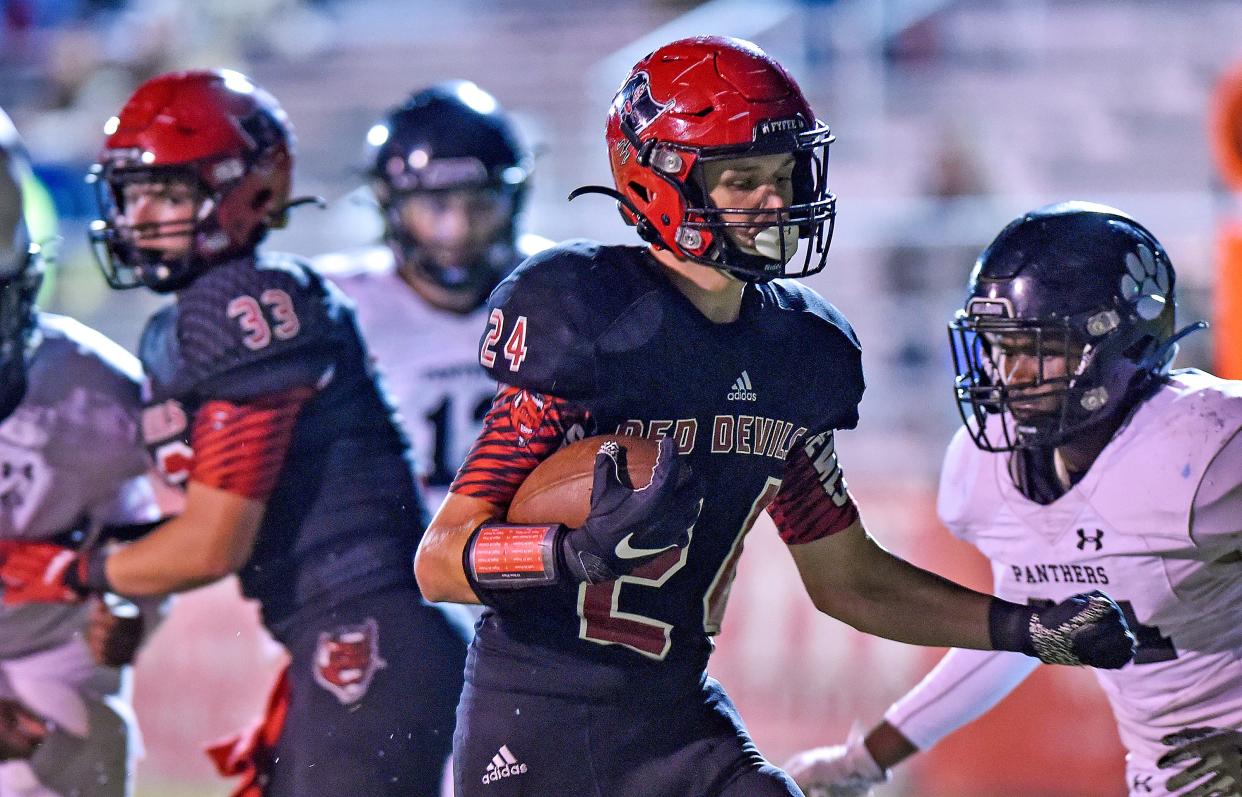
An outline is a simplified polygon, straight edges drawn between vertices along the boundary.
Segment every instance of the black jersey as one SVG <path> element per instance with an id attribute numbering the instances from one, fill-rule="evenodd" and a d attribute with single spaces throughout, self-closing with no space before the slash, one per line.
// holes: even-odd
<path id="1" fill-rule="evenodd" d="M 287 454 L 266 508 L 253 553 L 239 574 L 245 595 L 262 601 L 265 623 L 275 631 L 296 610 L 310 603 L 341 599 L 412 579 L 411 562 L 425 519 L 407 445 L 376 382 L 350 306 L 340 293 L 302 262 L 284 255 L 239 259 L 210 269 L 179 294 L 177 302 L 152 316 L 143 333 L 139 352 L 149 383 L 143 422 L 145 440 L 169 481 L 185 483 L 193 460 L 189 435 L 196 411 L 208 401 L 223 400 L 240 403 L 289 390 L 314 391 L 299 413 Z"/>
<path id="2" fill-rule="evenodd" d="M 489 325 L 481 340 L 480 361 L 500 383 L 565 400 L 584 409 L 591 421 L 586 433 L 618 433 L 657 438 L 671 435 L 706 487 L 706 501 L 687 547 L 668 551 L 616 581 L 516 594 L 517 608 L 484 615 L 468 666 L 467 677 L 482 686 L 575 695 L 601 695 L 678 685 L 700 678 L 718 628 L 746 532 L 780 489 L 787 455 L 794 447 L 830 430 L 855 427 L 863 385 L 859 342 L 844 317 L 814 291 L 787 280 L 746 286 L 738 320 L 720 325 L 707 320 L 667 278 L 662 268 L 643 249 L 574 241 L 533 257 L 502 283 L 491 296 Z M 516 433 L 514 447 L 525 445 Z"/>

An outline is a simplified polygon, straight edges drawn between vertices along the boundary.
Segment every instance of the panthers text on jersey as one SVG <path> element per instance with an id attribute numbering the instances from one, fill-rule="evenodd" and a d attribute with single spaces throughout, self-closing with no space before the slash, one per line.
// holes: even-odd
<path id="1" fill-rule="evenodd" d="M 217 442 L 208 457 L 189 446 L 199 410 L 212 401 L 239 402 L 298 390 L 309 396 L 299 411 L 276 481 L 265 501 L 265 511 L 253 553 L 239 574 L 245 595 L 261 601 L 266 624 L 283 641 L 284 623 L 297 610 L 329 595 L 336 599 L 367 593 L 387 585 L 411 582 L 410 562 L 425 520 L 405 442 L 377 385 L 349 305 L 337 291 L 304 263 L 282 255 L 243 258 L 211 268 L 180 293 L 177 301 L 150 318 L 139 349 L 150 387 L 142 422 L 144 437 L 167 480 L 183 484 L 197 468 L 224 468 L 240 440 Z M 243 423 L 235 434 L 254 437 L 265 431 Z"/>
<path id="2" fill-rule="evenodd" d="M 659 439 L 670 435 L 706 487 L 706 501 L 687 547 L 667 551 L 613 582 L 520 591 L 511 598 L 516 609 L 485 612 L 467 666 L 467 678 L 480 687 L 606 697 L 627 693 L 639 678 L 649 692 L 697 688 L 721 620 L 744 538 L 760 512 L 776 501 L 772 512 L 789 543 L 808 527 L 838 531 L 855 518 L 833 451 L 832 430 L 854 427 L 863 387 L 859 344 L 845 318 L 814 292 L 788 280 L 746 286 L 739 319 L 729 324 L 712 324 L 672 283 L 645 249 L 572 241 L 529 259 L 494 291 L 477 357 L 504 386 L 452 490 L 506 506 L 522 476 L 565 441 L 590 433 L 618 433 Z M 807 522 L 807 513 L 837 513 L 839 524 Z M 781 523 L 783 516 L 798 516 L 799 523 Z"/>
<path id="3" fill-rule="evenodd" d="M 313 264 L 336 284 L 354 303 L 359 324 L 368 349 L 377 362 L 382 381 L 412 446 L 418 473 L 427 489 L 429 506 L 438 505 L 473 442 L 496 391 L 496 382 L 479 367 L 477 341 L 488 314 L 485 306 L 464 314 L 438 309 L 419 296 L 398 274 L 394 256 L 388 246 L 376 246 L 318 257 Z M 533 235 L 522 235 L 517 244 L 524 257 L 547 248 L 551 242 Z"/>
<path id="4" fill-rule="evenodd" d="M 1160 743 L 1165 734 L 1202 725 L 1242 730 L 1242 487 L 1242 385 L 1193 371 L 1176 372 L 1161 389 L 1139 406 L 1079 482 L 1051 505 L 1031 502 L 1013 486 L 1005 455 L 980 452 L 961 429 L 947 451 L 939 498 L 940 516 L 954 534 L 974 545 L 991 560 L 997 595 L 1016 602 L 1057 601 L 1084 590 L 1101 589 L 1117 600 L 1138 640 L 1136 659 L 1122 670 L 1095 670 L 1113 709 L 1127 756 L 1129 785 L 1132 795 L 1161 795 L 1170 772 L 1157 769 L 1154 762 L 1169 749 Z M 953 650 L 961 665 L 948 659 L 886 717 L 922 748 L 976 715 L 1017 685 L 1038 663 L 1013 654 Z M 959 679 L 967 659 L 971 662 L 969 678 Z M 962 683 L 975 679 L 995 685 Z"/>

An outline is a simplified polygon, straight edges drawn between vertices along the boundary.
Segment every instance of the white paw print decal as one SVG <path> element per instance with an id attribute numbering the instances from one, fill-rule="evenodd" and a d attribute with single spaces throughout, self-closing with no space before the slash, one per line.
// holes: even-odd
<path id="1" fill-rule="evenodd" d="M 1158 317 L 1166 307 L 1171 284 L 1171 276 L 1169 266 L 1163 258 L 1157 258 L 1149 247 L 1140 243 L 1134 252 L 1127 253 L 1125 262 L 1127 273 L 1122 276 L 1121 287 L 1123 296 L 1133 304 L 1139 316 L 1149 321 Z"/>

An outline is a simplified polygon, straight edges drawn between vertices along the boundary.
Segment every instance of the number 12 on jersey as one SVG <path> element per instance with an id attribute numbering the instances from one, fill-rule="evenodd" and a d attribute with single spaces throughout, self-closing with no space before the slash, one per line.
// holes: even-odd
<path id="1" fill-rule="evenodd" d="M 509 369 L 514 372 L 518 371 L 527 355 L 526 335 L 527 327 L 527 319 L 524 315 L 518 317 L 502 349 L 504 358 L 509 362 Z M 496 308 L 491 311 L 488 322 L 489 326 L 480 350 L 480 363 L 489 369 L 495 365 L 497 355 L 495 348 L 501 337 L 504 324 L 504 315 L 502 309 Z"/>

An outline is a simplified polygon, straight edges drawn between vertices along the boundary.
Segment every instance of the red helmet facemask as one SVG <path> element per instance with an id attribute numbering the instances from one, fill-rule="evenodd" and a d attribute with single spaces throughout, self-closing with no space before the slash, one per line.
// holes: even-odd
<path id="1" fill-rule="evenodd" d="M 293 136 L 285 114 L 273 97 L 239 73 L 225 70 L 171 73 L 157 77 L 142 85 L 105 129 L 109 137 L 92 175 L 100 205 L 100 218 L 91 224 L 91 236 L 104 276 L 113 288 L 149 287 L 158 291 L 174 291 L 188 284 L 208 266 L 250 253 L 271 228 L 285 226 L 291 183 Z M 131 223 L 126 208 L 126 186 L 162 186 L 189 189 L 194 210 L 185 220 L 168 223 Z M 185 238 L 185 251 L 171 256 L 156 245 L 159 240 Z"/>
<path id="2" fill-rule="evenodd" d="M 837 203 L 826 182 L 829 145 L 834 139 L 827 125 L 817 120 L 795 82 L 779 64 L 749 42 L 725 37 L 702 37 L 678 41 L 660 48 L 638 63 L 613 100 L 605 131 L 616 189 L 588 186 L 570 195 L 599 191 L 617 199 L 624 220 L 636 226 L 642 239 L 696 262 L 721 269 L 747 281 L 807 276 L 823 269 L 833 230 Z M 776 208 L 725 208 L 712 205 L 703 167 L 714 161 L 787 153 L 794 158 L 792 203 Z M 730 228 L 758 230 L 752 252 L 742 249 L 729 233 Z"/>

